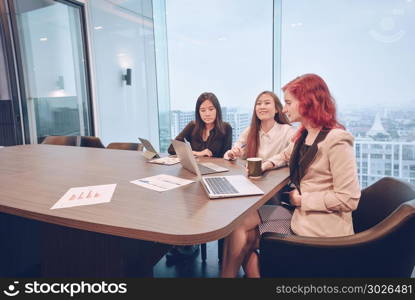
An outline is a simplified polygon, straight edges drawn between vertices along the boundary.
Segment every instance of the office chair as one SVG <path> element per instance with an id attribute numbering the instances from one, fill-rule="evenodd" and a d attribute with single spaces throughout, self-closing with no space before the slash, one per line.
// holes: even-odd
<path id="1" fill-rule="evenodd" d="M 101 148 L 105 148 L 101 141 L 98 137 L 90 136 L 79 136 L 78 139 L 77 145 L 81 147 L 88 147 Z"/>
<path id="2" fill-rule="evenodd" d="M 44 140 L 43 140 L 41 144 L 58 145 L 76 146 L 77 144 L 77 136 L 46 136 Z"/>
<path id="3" fill-rule="evenodd" d="M 143 149 L 143 145 L 140 143 L 127 143 L 113 142 L 109 144 L 108 144 L 106 148 L 109 149 L 128 150 L 138 151 L 142 151 Z"/>
<path id="4" fill-rule="evenodd" d="M 266 233 L 262 235 L 260 242 L 260 264 L 262 277 L 410 277 L 415 264 L 415 191 L 414 186 L 393 178 L 385 177 L 363 190 L 361 196 L 357 210 L 353 212 L 353 223 L 356 234 L 343 237 L 322 238 L 318 237 L 289 236 L 273 233 Z"/>

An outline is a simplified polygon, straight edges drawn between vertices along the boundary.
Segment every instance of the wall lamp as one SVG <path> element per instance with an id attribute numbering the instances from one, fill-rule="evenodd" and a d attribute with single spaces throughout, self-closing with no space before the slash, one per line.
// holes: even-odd
<path id="1" fill-rule="evenodd" d="M 131 67 L 126 69 L 126 74 L 122 75 L 122 80 L 125 81 L 126 81 L 126 85 L 131 85 L 132 71 Z"/>
<path id="2" fill-rule="evenodd" d="M 60 76 L 59 74 L 58 79 L 56 82 L 56 87 L 59 89 L 64 89 L 64 78 L 61 74 Z"/>

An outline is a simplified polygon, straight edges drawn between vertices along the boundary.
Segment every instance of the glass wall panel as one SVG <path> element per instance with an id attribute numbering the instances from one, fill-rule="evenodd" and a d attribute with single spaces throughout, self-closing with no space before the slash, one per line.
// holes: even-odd
<path id="1" fill-rule="evenodd" d="M 5 53 L 3 43 L 3 36 L 0 36 L 0 75 L 1 73 L 0 80 L 0 101 L 3 100 L 10 100 L 10 93 L 9 89 L 8 76 L 3 76 L 8 73 L 6 69 Z M 2 33 L 2 28 L 0 24 L 0 33 Z"/>
<path id="2" fill-rule="evenodd" d="M 167 32 L 166 23 L 166 7 L 165 0 L 153 0 L 154 31 L 155 41 L 156 68 L 157 76 L 158 107 L 159 112 L 160 152 L 167 152 L 167 148 L 169 147 L 171 139 L 170 116 L 170 101 L 169 76 Z"/>
<path id="3" fill-rule="evenodd" d="M 22 62 L 26 87 L 25 92 L 26 98 L 23 104 L 27 106 L 28 117 L 31 143 L 41 142 L 46 135 L 90 135 L 92 131 L 89 109 L 89 101 L 87 89 L 85 62 L 85 51 L 83 43 L 81 24 L 81 8 L 55 1 L 35 0 L 31 1 L 21 0 L 14 0 L 17 21 L 19 41 L 22 49 Z"/>
<path id="4" fill-rule="evenodd" d="M 12 99 L 8 75 L 9 73 L 6 63 L 6 58 L 5 43 L 3 39 L 3 28 L 0 22 L 0 146 L 16 145 L 17 141 L 15 134 L 15 130 L 16 130 L 14 122 L 13 114 Z"/>
<path id="5" fill-rule="evenodd" d="M 369 185 L 380 178 L 391 174 L 410 182 L 414 180 L 411 173 L 401 171 L 415 162 L 409 153 L 414 152 L 415 146 L 415 87 L 413 83 L 415 76 L 415 0 L 353 0 L 341 1 L 319 0 L 282 0 L 282 18 L 274 20 L 282 23 L 281 40 L 275 42 L 281 47 L 281 84 L 283 85 L 297 76 L 307 73 L 316 73 L 326 80 L 337 103 L 340 120 L 356 138 L 356 145 L 359 149 L 361 163 L 369 162 L 369 168 L 359 168 L 362 187 Z M 390 167 L 391 159 L 381 154 L 393 155 L 393 173 Z M 393 146 L 396 151 L 392 153 L 389 149 Z"/>
<path id="6" fill-rule="evenodd" d="M 99 135 L 105 144 L 112 142 L 138 142 L 138 137 L 148 138 L 158 150 L 159 146 L 159 133 L 157 95 L 153 13 L 151 0 L 132 0 L 128 1 L 91 0 L 88 7 L 92 22 L 91 26 L 93 42 L 92 47 L 94 59 L 97 99 L 97 106 L 99 118 Z M 131 81 L 126 80 L 127 69 L 130 69 Z"/>
<path id="7" fill-rule="evenodd" d="M 216 94 L 222 106 L 224 119 L 230 122 L 234 130 L 234 142 L 242 130 L 248 126 L 256 96 L 263 90 L 272 90 L 272 84 L 273 0 L 256 1 L 246 0 L 211 0 L 207 1 L 197 0 L 175 0 L 166 2 L 169 55 L 172 137 L 176 136 L 190 120 L 194 119 L 194 109 L 197 98 L 203 92 L 209 91 Z"/>

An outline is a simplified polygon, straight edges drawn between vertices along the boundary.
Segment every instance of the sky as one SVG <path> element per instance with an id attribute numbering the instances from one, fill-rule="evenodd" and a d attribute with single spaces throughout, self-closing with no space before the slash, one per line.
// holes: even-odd
<path id="1" fill-rule="evenodd" d="M 316 73 L 322 76 L 327 82 L 339 106 L 346 109 L 379 106 L 401 109 L 410 106 L 415 107 L 415 87 L 414 83 L 415 73 L 415 1 L 399 0 L 338 0 L 334 1 L 322 0 L 296 0 L 294 1 L 283 1 L 282 52 L 282 82 L 286 82 L 303 73 Z"/>
<path id="2" fill-rule="evenodd" d="M 297 76 L 306 73 L 317 73 L 326 80 L 340 109 L 363 109 L 375 106 L 400 109 L 415 108 L 415 33 L 415 0 L 275 0 L 282 3 L 281 35 L 277 35 L 275 47 L 281 47 L 281 82 L 286 83 Z M 272 89 L 273 44 L 272 0 L 167 0 L 167 24 L 171 109 L 192 110 L 200 93 L 210 91 L 217 95 L 222 105 L 252 109 L 255 98 L 261 91 Z"/>
<path id="3" fill-rule="evenodd" d="M 194 108 L 197 98 L 202 92 L 209 91 L 215 93 L 223 106 L 235 106 L 236 104 L 251 108 L 254 100 L 259 93 L 263 90 L 272 88 L 272 0 L 255 1 L 249 0 L 167 0 L 167 26 L 169 61 L 170 95 L 172 109 L 190 110 Z"/>

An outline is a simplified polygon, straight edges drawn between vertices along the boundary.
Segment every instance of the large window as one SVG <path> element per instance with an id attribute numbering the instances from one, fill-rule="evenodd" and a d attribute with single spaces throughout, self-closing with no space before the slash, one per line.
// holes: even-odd
<path id="1" fill-rule="evenodd" d="M 224 119 L 230 123 L 234 130 L 234 141 L 249 123 L 255 98 L 262 90 L 272 90 L 273 0 L 265 0 L 254 2 L 250 0 L 211 0 L 207 1 L 195 0 L 175 0 L 166 2 L 169 56 L 169 66 L 171 109 L 171 134 L 173 138 L 177 135 L 188 122 L 194 118 L 194 109 L 197 98 L 203 92 L 209 91 L 216 94 L 222 106 Z"/>
<path id="2" fill-rule="evenodd" d="M 336 100 L 340 120 L 356 138 L 356 154 L 362 188 L 385 176 L 394 176 L 415 184 L 414 172 L 409 171 L 411 165 L 415 164 L 414 157 L 410 154 L 415 151 L 415 87 L 413 83 L 415 76 L 415 0 L 354 0 L 342 1 L 320 0 L 281 0 L 281 19 L 274 20 L 281 23 L 280 40 L 276 40 L 277 49 L 281 50 L 281 85 L 304 73 L 317 73 L 326 80 Z"/>
<path id="3" fill-rule="evenodd" d="M 90 112 L 90 102 L 86 64 L 86 55 L 83 32 L 82 11 L 82 6 L 72 5 L 72 2 L 35 0 L 31 1 L 21 0 L 14 0 L 12 3 L 15 11 L 17 30 L 21 52 L 21 61 L 24 75 L 25 91 L 25 99 L 23 99 L 24 117 L 28 124 L 28 129 L 31 143 L 41 142 L 46 135 L 89 135 L 93 134 Z"/>
<path id="4" fill-rule="evenodd" d="M 288 0 L 260 1 L 254 5 L 249 0 L 205 1 L 173 0 L 166 3 L 168 37 L 171 113 L 171 134 L 173 138 L 194 116 L 194 105 L 199 94 L 205 91 L 215 92 L 224 108 L 224 118 L 234 127 L 234 141 L 249 123 L 254 99 L 261 90 L 272 89 L 281 95 L 281 86 L 298 76 L 307 73 L 317 73 L 326 80 L 337 103 L 339 119 L 356 138 L 355 148 L 361 185 L 364 187 L 385 176 L 393 176 L 414 183 L 415 179 L 410 169 L 415 163 L 412 153 L 415 152 L 415 86 L 412 81 L 415 76 L 415 28 L 415 0 L 355 0 L 342 1 L 320 0 Z"/>

